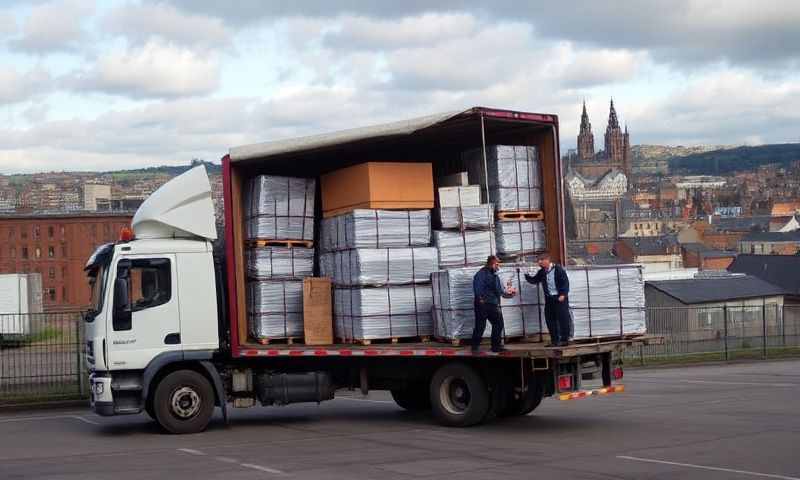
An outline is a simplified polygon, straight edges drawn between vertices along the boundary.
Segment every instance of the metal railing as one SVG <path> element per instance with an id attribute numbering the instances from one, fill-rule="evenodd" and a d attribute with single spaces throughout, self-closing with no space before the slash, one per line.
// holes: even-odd
<path id="1" fill-rule="evenodd" d="M 50 401 L 85 397 L 87 393 L 85 369 L 83 364 L 84 348 L 84 331 L 80 313 L 72 311 L 28 314 L 0 314 L 0 406 L 23 402 Z"/>
<path id="2" fill-rule="evenodd" d="M 686 361 L 724 361 L 742 359 L 766 359 L 800 355 L 800 305 L 761 304 L 763 305 L 737 306 L 662 308 L 646 308 L 646 324 L 648 333 L 664 337 L 664 344 L 630 347 L 623 353 L 626 362 L 640 365 Z"/>

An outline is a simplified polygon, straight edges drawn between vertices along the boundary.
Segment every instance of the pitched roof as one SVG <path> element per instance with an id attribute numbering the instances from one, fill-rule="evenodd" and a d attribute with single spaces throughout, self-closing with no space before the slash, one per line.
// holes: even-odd
<path id="1" fill-rule="evenodd" d="M 738 232 L 749 232 L 756 228 L 763 230 L 767 230 L 769 226 L 771 216 L 752 216 L 750 217 L 727 217 L 715 218 L 712 224 L 714 227 L 721 231 Z"/>
<path id="2" fill-rule="evenodd" d="M 742 237 L 741 241 L 764 242 L 800 242 L 800 230 L 794 230 L 796 231 L 784 232 L 752 232 Z"/>
<path id="3" fill-rule="evenodd" d="M 675 235 L 663 235 L 656 237 L 645 237 L 625 238 L 619 239 L 628 246 L 632 252 L 637 255 L 664 255 L 668 253 L 668 249 L 673 248 L 678 245 Z"/>
<path id="4" fill-rule="evenodd" d="M 688 305 L 746 299 L 782 295 L 786 293 L 784 289 L 753 276 L 743 275 L 741 276 L 727 276 L 646 282 L 646 286 L 654 288 L 676 299 L 682 303 Z"/>
<path id="5" fill-rule="evenodd" d="M 793 215 L 800 210 L 800 202 L 795 201 L 793 202 L 776 202 L 773 206 L 771 210 L 771 216 L 783 217 L 782 216 L 788 217 Z"/>
<path id="6" fill-rule="evenodd" d="M 800 295 L 800 275 L 796 272 L 800 271 L 800 255 L 759 255 L 743 254 L 738 256 L 728 268 L 729 272 L 747 274 L 761 279 L 784 289 L 789 293 L 796 295 Z"/>

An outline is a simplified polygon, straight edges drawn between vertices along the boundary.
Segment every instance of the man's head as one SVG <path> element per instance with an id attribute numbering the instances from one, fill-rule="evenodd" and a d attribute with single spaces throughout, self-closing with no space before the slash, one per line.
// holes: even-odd
<path id="1" fill-rule="evenodd" d="M 544 253 L 539 255 L 537 259 L 538 265 L 546 270 L 549 269 L 552 264 L 551 258 L 550 254 L 546 253 Z"/>
<path id="2" fill-rule="evenodd" d="M 500 266 L 500 261 L 498 257 L 493 255 L 490 255 L 487 259 L 485 266 L 491 270 L 495 272 L 499 270 Z"/>

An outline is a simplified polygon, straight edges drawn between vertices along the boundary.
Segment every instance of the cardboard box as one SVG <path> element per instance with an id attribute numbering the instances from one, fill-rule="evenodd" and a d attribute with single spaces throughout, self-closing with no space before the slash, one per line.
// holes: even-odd
<path id="1" fill-rule="evenodd" d="M 304 326 L 304 340 L 306 345 L 333 345 L 332 291 L 330 278 L 324 277 L 305 277 L 303 281 L 303 304 Z"/>
<path id="2" fill-rule="evenodd" d="M 327 218 L 361 208 L 374 209 L 431 209 L 434 205 L 432 163 L 378 162 L 367 162 L 326 174 L 321 177 L 321 184 L 323 216 Z"/>
<path id="3" fill-rule="evenodd" d="M 468 207 L 479 206 L 481 202 L 481 194 L 480 187 L 476 185 L 470 186 L 444 187 L 438 188 L 439 200 L 439 208 L 458 207 Z"/>

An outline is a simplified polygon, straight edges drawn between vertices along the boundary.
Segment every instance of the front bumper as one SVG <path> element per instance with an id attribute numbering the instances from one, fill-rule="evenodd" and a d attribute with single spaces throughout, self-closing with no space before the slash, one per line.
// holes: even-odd
<path id="1" fill-rule="evenodd" d="M 98 415 L 109 416 L 114 415 L 114 406 L 113 397 L 111 389 L 111 377 L 91 373 L 89 377 L 90 395 L 90 406 Z"/>

